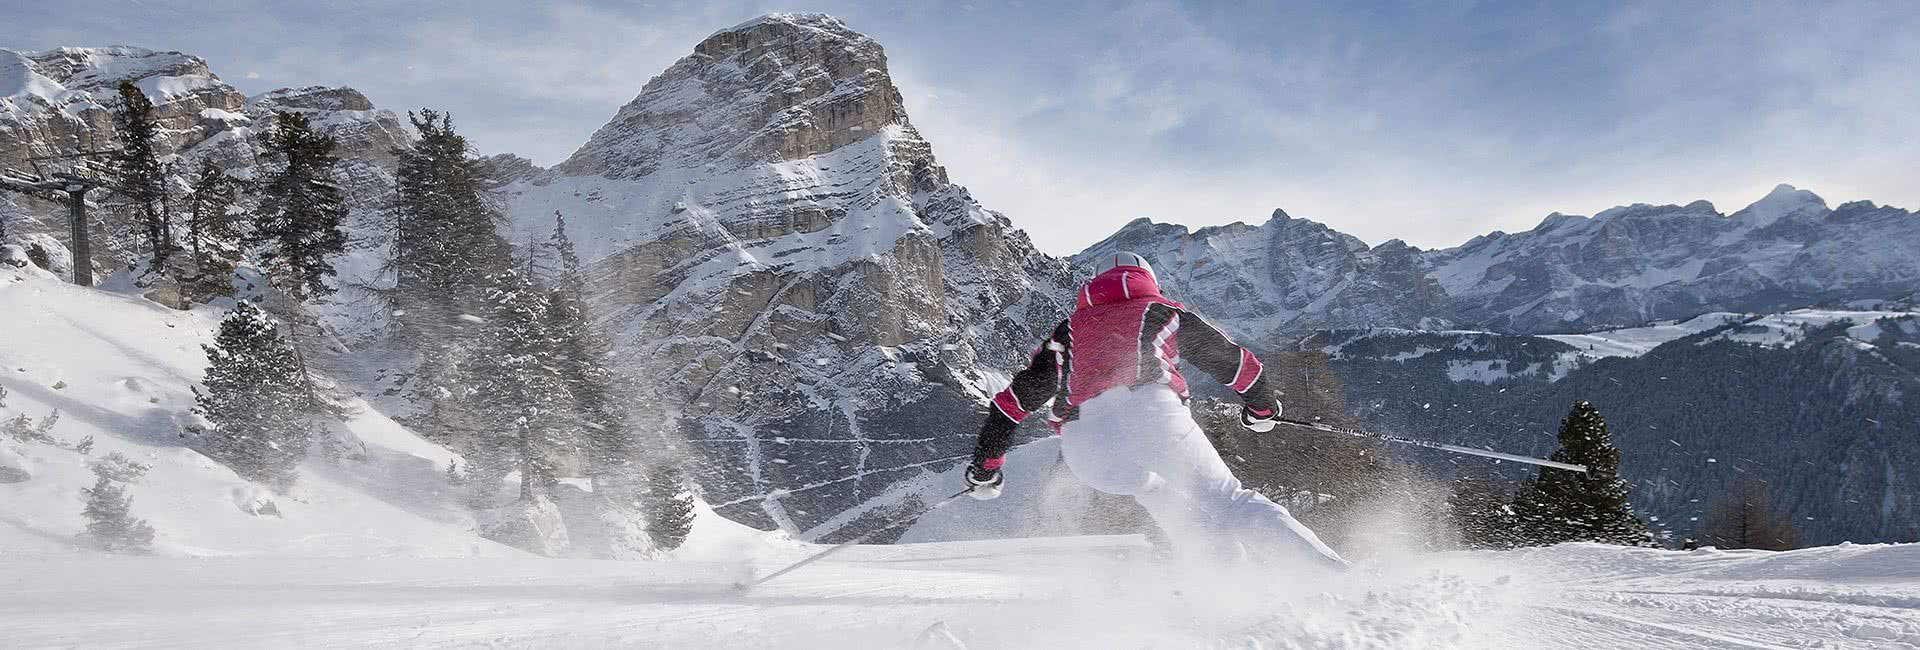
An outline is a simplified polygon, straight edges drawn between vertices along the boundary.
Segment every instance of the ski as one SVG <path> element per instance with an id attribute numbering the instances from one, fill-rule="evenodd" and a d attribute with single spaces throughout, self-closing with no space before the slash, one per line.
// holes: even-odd
<path id="1" fill-rule="evenodd" d="M 1509 461 L 1583 473 L 1589 471 L 1586 466 L 1493 451 L 1427 441 L 1380 433 L 1288 418 L 1278 418 L 1276 423 L 1294 427 L 1365 438 L 1462 454 Z"/>

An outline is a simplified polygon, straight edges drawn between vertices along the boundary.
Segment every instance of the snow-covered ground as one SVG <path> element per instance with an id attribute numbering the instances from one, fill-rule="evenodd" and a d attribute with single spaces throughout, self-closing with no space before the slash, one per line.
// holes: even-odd
<path id="1" fill-rule="evenodd" d="M 0 464 L 12 469 L 0 499 L 0 648 L 553 647 L 952 648 L 915 639 L 937 622 L 972 648 L 1920 648 L 1920 545 L 1830 547 L 1791 552 L 1675 552 L 1577 545 L 1526 551 L 1377 556 L 1339 579 L 1277 567 L 1228 569 L 1156 560 L 1139 537 L 1004 537 L 1080 528 L 1066 513 L 1085 510 L 1086 489 L 1058 472 L 1053 438 L 1024 445 L 1010 457 L 1008 495 L 995 502 L 955 501 L 910 528 L 900 546 L 861 546 L 742 594 L 729 586 L 822 549 L 739 526 L 700 509 L 688 544 L 660 562 L 545 560 L 477 538 L 470 514 L 445 500 L 439 470 L 452 456 L 362 403 L 340 428 L 346 457 L 308 461 L 296 489 L 269 493 L 183 446 L 178 436 L 219 310 L 173 311 L 123 292 L 72 287 L 40 272 L 3 268 L 0 275 L 0 383 L 9 389 L 3 416 L 62 414 L 49 442 L 0 437 Z M 116 451 L 152 467 L 129 485 L 134 512 L 157 531 L 152 557 L 108 557 L 74 544 L 89 464 Z M 960 482 L 951 469 L 906 483 L 870 506 L 903 511 L 951 494 Z M 83 454 L 75 444 L 91 435 L 95 446 Z M 279 514 L 255 514 L 267 498 Z"/>
<path id="2" fill-rule="evenodd" d="M 444 497 L 443 469 L 453 454 L 420 438 L 360 400 L 348 404 L 356 413 L 337 428 L 344 458 L 337 462 L 316 459 L 302 466 L 300 482 L 284 494 L 273 494 L 185 446 L 181 434 L 207 360 L 199 345 L 210 342 L 222 311 L 204 307 L 185 312 L 162 307 L 135 295 L 76 287 L 37 270 L 0 267 L 0 385 L 9 390 L 0 417 L 25 415 L 38 421 L 57 409 L 61 417 L 48 433 L 61 444 L 20 441 L 0 434 L 0 464 L 17 465 L 30 478 L 0 486 L 0 557 L 39 552 L 74 552 L 73 536 L 83 528 L 81 491 L 95 482 L 89 466 L 116 451 L 151 468 L 128 486 L 133 514 L 154 526 L 156 554 L 197 556 L 256 555 L 451 557 L 520 555 L 518 551 L 473 536 L 473 516 Z M 72 447 L 91 436 L 95 446 L 85 455 Z M 269 500 L 279 515 L 255 514 Z"/>
<path id="3" fill-rule="evenodd" d="M 705 545 L 703 558 L 631 563 L 545 559 L 17 558 L 0 560 L 14 598 L 0 599 L 0 647 L 306 648 L 310 647 L 951 648 L 952 644 L 915 645 L 923 630 L 941 621 L 969 648 L 1573 648 L 1584 650 L 1680 648 L 1920 648 L 1920 545 L 1831 547 L 1789 552 L 1680 552 L 1573 545 L 1526 551 L 1412 556 L 1367 562 L 1352 576 L 1330 581 L 1276 570 L 1227 572 L 1154 563 L 1137 537 L 1070 537 L 860 547 L 740 594 L 727 586 L 749 569 L 724 555 L 750 556 L 761 575 L 817 547 Z"/>

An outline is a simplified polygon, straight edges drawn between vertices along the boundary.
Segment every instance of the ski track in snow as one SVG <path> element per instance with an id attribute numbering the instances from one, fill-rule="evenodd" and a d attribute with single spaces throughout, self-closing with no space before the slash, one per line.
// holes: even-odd
<path id="1" fill-rule="evenodd" d="M 1920 648 L 1920 545 L 1829 547 L 1792 552 L 1677 552 L 1576 545 L 1518 551 L 1407 555 L 1364 562 L 1355 573 L 1335 578 L 1277 568 L 1256 572 L 1152 561 L 1137 536 L 1047 538 L 859 547 L 741 594 L 727 586 L 746 575 L 742 563 L 711 546 L 682 560 L 629 563 L 532 559 L 104 558 L 81 556 L 5 557 L 0 572 L 24 598 L 0 599 L 1 647 L 307 648 L 314 647 L 502 648 L 549 647 L 907 648 L 929 625 L 944 621 L 970 650 L 1010 648 L 1561 648 L 1585 650 L 1689 648 Z M 760 576 L 824 546 L 763 544 L 755 547 L 752 565 Z"/>

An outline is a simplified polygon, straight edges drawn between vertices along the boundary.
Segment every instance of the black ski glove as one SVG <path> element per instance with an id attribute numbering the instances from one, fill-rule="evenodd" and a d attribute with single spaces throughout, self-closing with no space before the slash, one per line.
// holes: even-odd
<path id="1" fill-rule="evenodd" d="M 969 465 L 965 472 L 965 480 L 970 489 L 968 495 L 975 499 L 983 501 L 995 499 L 1001 495 L 1003 486 L 1003 476 L 998 464 L 999 459 L 990 459 L 994 465 L 991 469 L 983 467 L 983 463 L 974 463 Z"/>
<path id="2" fill-rule="evenodd" d="M 1276 425 L 1278 420 L 1282 417 L 1283 407 L 1280 402 L 1269 397 L 1260 398 L 1250 394 L 1245 396 L 1245 403 L 1242 410 L 1241 417 L 1243 426 L 1251 430 L 1263 433 L 1271 431 Z"/>

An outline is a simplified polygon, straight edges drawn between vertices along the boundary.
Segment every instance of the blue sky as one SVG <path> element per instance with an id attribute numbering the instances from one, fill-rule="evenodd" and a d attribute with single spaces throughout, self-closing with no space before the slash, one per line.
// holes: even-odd
<path id="1" fill-rule="evenodd" d="M 567 156 L 649 80 L 713 31 L 772 10 L 831 12 L 884 44 L 910 113 L 954 178 L 1056 253 L 1072 253 L 1139 215 L 1194 226 L 1265 219 L 1274 208 L 1326 223 L 1375 244 L 1396 237 L 1424 247 L 1451 246 L 1492 229 L 1525 230 L 1550 211 L 1589 214 L 1623 202 L 1683 203 L 1704 197 L 1730 213 L 1783 182 L 1813 190 L 1835 204 L 1856 198 L 1920 209 L 1920 7 L 1910 2 L 1362 2 L 1358 3 L 1100 2 L 655 2 L 475 0 L 471 2 L 83 0 L 6 9 L 0 48 L 127 44 L 206 56 L 218 74 L 250 93 L 299 84 L 352 85 L 386 109 L 447 109 L 483 152 L 512 151 L 548 165 Z"/>

